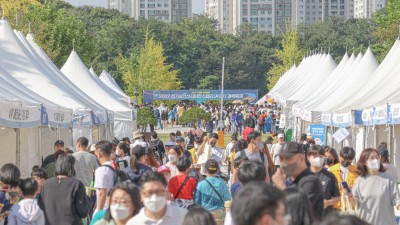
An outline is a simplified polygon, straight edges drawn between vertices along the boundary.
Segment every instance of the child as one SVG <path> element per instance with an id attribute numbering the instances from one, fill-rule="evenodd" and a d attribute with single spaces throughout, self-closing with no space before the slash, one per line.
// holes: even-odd
<path id="1" fill-rule="evenodd" d="M 37 181 L 38 185 L 38 190 L 37 194 L 35 198 L 38 199 L 39 199 L 40 195 L 40 192 L 43 185 L 47 178 L 47 173 L 45 169 L 37 167 L 34 167 L 31 173 L 31 177 Z"/>
<path id="2" fill-rule="evenodd" d="M 20 179 L 20 188 L 24 199 L 22 200 L 11 208 L 8 218 L 8 224 L 11 225 L 17 225 L 15 224 L 22 225 L 26 224 L 33 225 L 45 225 L 45 219 L 43 211 L 39 207 L 35 198 L 35 195 L 38 189 L 38 184 L 35 179 L 31 178 L 25 179 Z"/>

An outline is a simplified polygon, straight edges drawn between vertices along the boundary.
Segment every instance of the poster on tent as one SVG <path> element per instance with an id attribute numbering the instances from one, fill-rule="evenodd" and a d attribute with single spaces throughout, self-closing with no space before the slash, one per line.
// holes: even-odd
<path id="1" fill-rule="evenodd" d="M 348 113 L 333 113 L 332 116 L 332 125 L 335 127 L 350 127 L 352 124 L 352 113 L 350 112 L 346 112 Z"/>
<path id="2" fill-rule="evenodd" d="M 326 144 L 325 139 L 326 141 L 326 127 L 325 125 L 315 124 L 311 124 L 310 127 L 310 134 L 313 138 L 315 142 L 316 145 L 324 145 Z"/>
<path id="3" fill-rule="evenodd" d="M 91 126 L 91 112 L 89 111 L 81 111 L 77 110 L 73 112 L 73 126 Z"/>
<path id="4" fill-rule="evenodd" d="M 383 105 L 385 106 L 381 106 L 375 107 L 375 108 L 372 115 L 372 125 L 380 125 L 387 124 L 388 120 L 388 105 Z"/>
<path id="5" fill-rule="evenodd" d="M 13 101 L 0 101 L 0 125 L 5 127 L 16 128 L 27 128 L 32 127 L 39 126 L 41 122 L 41 106 L 37 105 L 29 106 L 21 102 Z"/>
<path id="6" fill-rule="evenodd" d="M 302 112 L 303 112 L 301 117 L 303 120 L 311 122 L 312 120 L 312 112 L 307 110 L 302 110 Z"/>
<path id="7" fill-rule="evenodd" d="M 322 113 L 321 118 L 321 123 L 326 126 L 331 126 L 332 124 L 332 113 Z"/>
<path id="8" fill-rule="evenodd" d="M 339 144 L 351 134 L 347 131 L 347 129 L 346 128 L 342 128 L 340 129 L 334 133 L 332 137 L 333 137 L 336 142 L 337 143 Z"/>
<path id="9" fill-rule="evenodd" d="M 392 124 L 400 124 L 400 104 L 391 104 L 390 107 L 389 111 L 390 113 L 390 121 L 388 121 Z"/>

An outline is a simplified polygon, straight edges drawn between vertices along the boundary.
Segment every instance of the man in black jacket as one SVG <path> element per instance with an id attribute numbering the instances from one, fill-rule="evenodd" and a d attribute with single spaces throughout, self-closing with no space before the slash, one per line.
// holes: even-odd
<path id="1" fill-rule="evenodd" d="M 54 153 L 52 154 L 47 156 L 42 163 L 42 168 L 45 168 L 47 165 L 56 161 L 56 154 Z M 57 140 L 54 144 L 54 152 L 57 152 L 59 150 L 64 150 L 64 141 L 60 140 Z"/>
<path id="2" fill-rule="evenodd" d="M 255 121 L 251 112 L 248 112 L 247 115 L 247 117 L 244 123 L 245 129 L 246 127 L 255 128 Z"/>
<path id="3" fill-rule="evenodd" d="M 304 149 L 302 145 L 295 142 L 287 142 L 279 154 L 280 161 L 281 167 L 277 169 L 275 173 L 272 178 L 274 185 L 282 190 L 284 190 L 288 186 L 292 186 L 297 187 L 303 190 L 307 195 L 310 201 L 313 213 L 315 217 L 318 221 L 322 219 L 324 215 L 324 211 L 323 202 L 324 202 L 323 189 L 321 182 L 315 174 L 307 167 L 305 159 Z M 292 182 L 293 183 L 287 182 L 287 178 L 291 178 Z"/>

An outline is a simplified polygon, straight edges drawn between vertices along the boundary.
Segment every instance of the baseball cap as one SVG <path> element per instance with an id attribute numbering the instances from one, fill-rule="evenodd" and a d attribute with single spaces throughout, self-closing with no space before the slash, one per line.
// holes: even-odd
<path id="1" fill-rule="evenodd" d="M 219 170 L 219 166 L 217 161 L 214 159 L 210 159 L 206 161 L 205 167 L 207 171 L 217 172 Z"/>
<path id="2" fill-rule="evenodd" d="M 165 165 L 160 166 L 157 170 L 157 172 L 161 173 L 162 172 L 170 172 L 171 171 L 169 167 Z"/>
<path id="3" fill-rule="evenodd" d="M 60 140 L 57 140 L 54 144 L 54 146 L 59 145 L 64 146 L 64 141 Z"/>
<path id="4" fill-rule="evenodd" d="M 283 147 L 279 154 L 279 156 L 290 157 L 296 154 L 304 154 L 304 150 L 303 145 L 299 144 L 296 142 L 286 142 Z"/>
<path id="5" fill-rule="evenodd" d="M 184 142 L 185 141 L 183 137 L 179 136 L 176 137 L 176 142 Z"/>
<path id="6" fill-rule="evenodd" d="M 280 135 L 279 133 L 277 137 L 280 138 L 284 138 L 284 134 L 280 133 Z"/>

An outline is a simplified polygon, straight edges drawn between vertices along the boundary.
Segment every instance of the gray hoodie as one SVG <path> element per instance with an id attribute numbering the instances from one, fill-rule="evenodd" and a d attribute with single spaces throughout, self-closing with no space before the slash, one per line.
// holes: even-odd
<path id="1" fill-rule="evenodd" d="M 11 208 L 10 213 L 8 217 L 8 225 L 44 225 L 45 223 L 45 219 L 43 211 L 39 208 L 38 204 L 36 199 L 23 199 L 25 200 L 21 200 L 18 204 L 16 204 Z"/>

